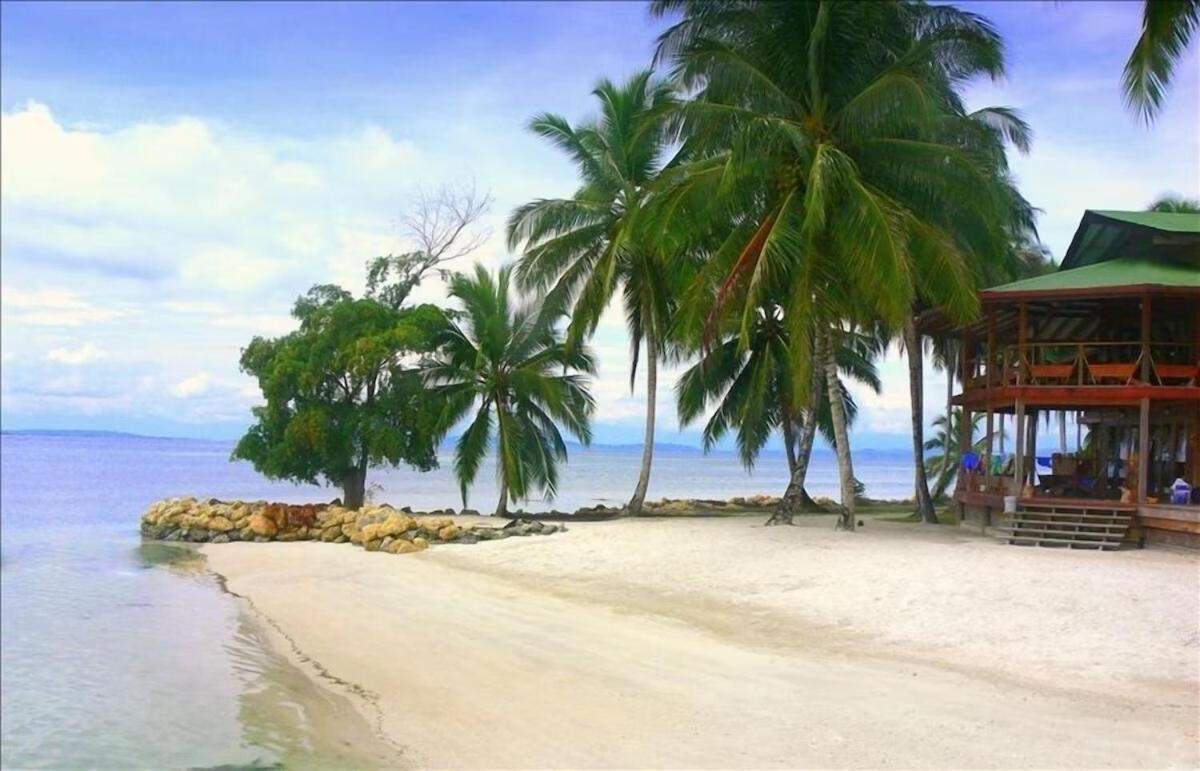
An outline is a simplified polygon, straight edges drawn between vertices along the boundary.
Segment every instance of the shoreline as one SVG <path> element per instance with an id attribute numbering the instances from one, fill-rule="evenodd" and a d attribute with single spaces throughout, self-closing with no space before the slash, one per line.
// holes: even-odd
<path id="1" fill-rule="evenodd" d="M 192 553 L 199 561 L 200 568 L 212 577 L 220 592 L 230 597 L 237 607 L 243 637 L 251 638 L 265 663 L 258 688 L 242 693 L 243 720 L 247 718 L 245 711 L 254 705 L 254 715 L 273 719 L 280 713 L 277 698 L 284 697 L 287 715 L 285 727 L 272 729 L 262 725 L 242 728 L 275 739 L 267 742 L 286 768 L 319 768 L 338 767 L 406 769 L 401 749 L 380 730 L 382 715 L 370 692 L 354 683 L 347 683 L 332 675 L 317 661 L 305 655 L 277 621 L 258 609 L 251 598 L 231 590 L 225 575 L 213 569 L 209 555 L 197 544 L 172 544 L 172 547 Z M 271 689 L 279 691 L 272 697 Z"/>
<path id="2" fill-rule="evenodd" d="M 668 518 L 578 524 L 561 537 L 449 546 L 400 557 L 312 543 L 224 544 L 200 548 L 213 569 L 293 646 L 290 658 L 325 687 L 336 687 L 317 671 L 374 694 L 381 732 L 418 767 L 813 766 L 1195 766 L 1195 720 L 1195 644 L 1165 641 L 1149 660 L 1167 664 L 1165 678 L 1146 678 L 1128 661 L 1082 661 L 1064 673 L 1045 657 L 1036 634 L 1016 645 L 1001 632 L 990 644 L 1001 654 L 985 667 L 935 635 L 925 647 L 881 636 L 855 605 L 857 586 L 846 592 L 846 617 L 830 623 L 816 599 L 832 587 L 801 585 L 812 577 L 801 568 L 783 576 L 753 571 L 740 583 L 727 572 L 696 568 L 721 556 L 719 539 L 760 552 L 771 568 L 831 550 L 876 552 L 963 550 L 970 561 L 985 544 L 958 535 L 868 521 L 869 536 L 830 537 L 819 516 L 796 528 L 754 528 L 756 517 Z M 1106 563 L 1061 552 L 995 546 L 994 556 L 1019 561 L 1030 559 L 1068 575 Z M 1116 564 L 1116 570 L 1194 577 L 1197 561 L 1185 555 L 1160 554 Z M 927 607 L 907 609 L 954 634 L 953 602 L 931 596 Z M 1076 639 L 1061 639 L 1068 657 L 1088 659 L 1087 630 L 1075 630 Z M 1034 602 L 1005 623 L 1019 630 L 1042 621 Z M 664 561 L 686 571 L 674 585 L 662 580 Z M 920 585 L 926 573 L 912 568 L 913 581 Z M 351 700 L 366 715 L 369 699 Z M 1059 638 L 1074 630 L 1050 630 Z"/>

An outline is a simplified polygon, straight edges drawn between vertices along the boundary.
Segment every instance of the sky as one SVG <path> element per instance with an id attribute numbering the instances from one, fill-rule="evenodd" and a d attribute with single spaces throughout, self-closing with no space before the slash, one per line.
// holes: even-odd
<path id="1" fill-rule="evenodd" d="M 495 203 L 482 226 L 492 234 L 474 256 L 491 268 L 512 261 L 502 238 L 506 214 L 527 199 L 568 195 L 577 183 L 569 160 L 525 129 L 530 116 L 548 110 L 578 121 L 594 112 L 590 91 L 600 78 L 621 79 L 649 65 L 655 37 L 664 25 L 641 3 L 249 3 L 71 4 L 4 2 L 0 7 L 0 414 L 2 428 L 105 429 L 164 435 L 230 438 L 240 435 L 259 396 L 254 381 L 237 370 L 239 351 L 253 335 L 280 335 L 295 326 L 288 313 L 296 296 L 315 283 L 337 283 L 360 292 L 366 259 L 408 249 L 399 221 L 423 190 L 472 184 L 490 191 Z M 1150 128 L 1122 107 L 1119 75 L 1140 26 L 1141 3 L 960 3 L 994 21 L 1007 43 L 1008 77 L 969 85 L 969 105 L 1016 107 L 1035 129 L 1033 150 L 1011 160 L 1023 194 L 1040 209 L 1039 234 L 1056 257 L 1061 257 L 1085 208 L 1142 209 L 1164 192 L 1200 197 L 1200 69 L 1194 43 L 1171 88 L 1168 107 Z M 629 350 L 619 311 L 610 311 L 592 342 L 602 364 L 594 386 L 596 442 L 640 443 L 645 385 L 629 390 Z M 853 435 L 855 447 L 909 448 L 909 398 L 905 360 L 893 350 L 881 363 L 883 394 L 854 391 L 862 409 Z M 679 427 L 671 390 L 680 367 L 660 375 L 659 441 L 696 444 L 699 426 Z M 929 421 L 944 409 L 945 378 L 927 365 L 925 409 Z M 419 291 L 419 299 L 437 301 L 445 295 L 436 280 Z"/>

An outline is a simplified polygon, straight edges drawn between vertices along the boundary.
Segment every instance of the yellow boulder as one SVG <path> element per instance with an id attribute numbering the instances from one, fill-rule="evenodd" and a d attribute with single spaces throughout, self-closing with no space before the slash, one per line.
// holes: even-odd
<path id="1" fill-rule="evenodd" d="M 256 513 L 249 518 L 248 529 L 257 536 L 270 537 L 275 536 L 278 531 L 275 521 L 261 513 Z"/>
<path id="2" fill-rule="evenodd" d="M 443 541 L 452 541 L 458 537 L 461 533 L 461 528 L 453 524 L 450 524 L 438 530 L 438 538 Z"/>
<path id="3" fill-rule="evenodd" d="M 215 516 L 210 519 L 207 526 L 209 530 L 220 532 L 227 532 L 234 529 L 234 523 L 224 516 Z"/>
<path id="4" fill-rule="evenodd" d="M 403 514 L 390 514 L 378 527 L 379 537 L 398 536 L 414 527 L 413 519 Z"/>

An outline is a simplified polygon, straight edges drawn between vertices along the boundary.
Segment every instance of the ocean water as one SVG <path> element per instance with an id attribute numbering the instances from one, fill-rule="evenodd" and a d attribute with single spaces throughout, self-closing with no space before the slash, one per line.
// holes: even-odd
<path id="1" fill-rule="evenodd" d="M 141 542 L 138 532 L 139 515 L 157 498 L 183 496 L 299 501 L 330 500 L 337 490 L 267 481 L 246 464 L 229 462 L 230 443 L 107 435 L 3 434 L 0 445 L 0 767 L 15 768 L 360 767 L 394 758 L 389 747 L 372 744 L 368 722 L 269 648 L 262 628 L 205 568 L 203 559 L 181 547 Z M 656 456 L 650 497 L 723 498 L 784 490 L 787 470 L 781 454 L 767 454 L 751 475 L 732 456 L 665 449 Z M 597 448 L 573 451 L 554 502 L 530 501 L 528 511 L 621 503 L 631 492 L 641 455 L 637 448 Z M 462 505 L 446 457 L 440 470 L 425 474 L 403 469 L 372 473 L 368 480 L 374 499 L 424 510 Z M 911 466 L 901 453 L 856 457 L 856 472 L 873 498 L 899 498 L 911 491 Z M 837 473 L 831 456 L 816 454 L 807 485 L 812 495 L 836 495 Z M 496 492 L 489 464 L 468 503 L 484 512 L 494 505 Z"/>

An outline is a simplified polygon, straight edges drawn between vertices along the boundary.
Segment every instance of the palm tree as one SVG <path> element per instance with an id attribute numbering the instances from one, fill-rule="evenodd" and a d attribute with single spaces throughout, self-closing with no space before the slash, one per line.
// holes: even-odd
<path id="1" fill-rule="evenodd" d="M 678 104 L 674 90 L 643 70 L 620 86 L 603 80 L 593 92 L 601 104 L 599 119 L 576 127 L 558 115 L 543 114 L 532 119 L 531 129 L 567 153 L 576 166 L 583 183 L 571 198 L 535 200 L 518 208 L 510 218 L 507 231 L 510 250 L 525 246 L 516 268 L 516 280 L 524 290 L 546 294 L 550 302 L 562 304 L 569 314 L 568 347 L 593 334 L 613 296 L 620 292 L 632 346 L 631 388 L 635 378 L 641 345 L 645 344 L 647 399 L 643 457 L 638 481 L 626 511 L 640 515 L 648 489 L 654 445 L 657 368 L 666 351 L 666 333 L 674 290 L 670 282 L 679 275 L 673 271 L 645 213 L 651 190 L 666 161 L 669 145 L 668 120 Z"/>
<path id="2" fill-rule="evenodd" d="M 830 409 L 821 380 L 809 386 L 810 403 L 802 413 L 796 409 L 799 394 L 792 381 L 792 362 L 781 305 L 776 304 L 760 309 L 748 348 L 743 349 L 735 330 L 719 344 L 704 351 L 699 361 L 683 373 L 676 385 L 680 424 L 685 425 L 695 421 L 707 408 L 716 407 L 703 430 L 704 450 L 709 451 L 731 430 L 736 428 L 736 444 L 741 460 L 748 470 L 753 467 L 763 446 L 775 431 L 781 432 L 791 480 L 787 494 L 799 497 L 799 505 L 773 514 L 766 524 L 790 524 L 796 508 L 818 509 L 803 487 L 816 433 L 820 432 L 831 445 L 835 441 Z M 882 350 L 882 339 L 856 334 L 836 353 L 840 373 L 863 383 L 878 393 L 882 388 L 873 359 Z M 843 385 L 843 407 L 851 423 L 857 414 L 857 406 Z"/>
<path id="3" fill-rule="evenodd" d="M 660 37 L 657 60 L 670 60 L 680 88 L 696 91 L 696 98 L 681 108 L 680 129 L 693 159 L 668 174 L 681 211 L 707 207 L 731 225 L 726 241 L 712 254 L 725 276 L 714 306 L 718 313 L 739 297 L 742 345 L 748 342 L 756 313 L 769 292 L 784 284 L 796 382 L 806 382 L 810 367 L 823 368 L 832 406 L 844 507 L 853 526 L 854 477 L 834 352 L 841 346 L 838 338 L 881 320 L 899 330 L 918 301 L 944 309 L 955 320 L 967 320 L 977 313 L 975 265 L 1001 256 L 1014 215 L 1026 208 L 1007 178 L 1004 141 L 1023 139 L 1026 129 L 1014 112 L 1000 107 L 968 114 L 956 90 L 969 77 L 1003 73 L 1002 47 L 996 31 L 982 18 L 950 7 L 896 3 L 761 3 L 658 0 L 653 7 L 658 14 L 682 12 L 683 18 Z"/>
<path id="4" fill-rule="evenodd" d="M 934 420 L 935 435 L 923 444 L 926 451 L 934 451 L 935 455 L 927 455 L 924 461 L 927 471 L 935 480 L 932 492 L 935 499 L 942 499 L 957 476 L 958 460 L 961 456 L 960 440 L 961 432 L 962 410 L 954 407 L 949 414 L 949 421 L 944 413 Z M 971 448 L 973 452 L 982 452 L 986 447 L 986 438 L 972 440 Z M 971 437 L 976 435 L 983 416 L 977 412 L 972 418 Z"/>
<path id="5" fill-rule="evenodd" d="M 1148 211 L 1155 212 L 1200 214 L 1200 200 L 1185 198 L 1181 196 L 1171 195 L 1164 195 L 1154 202 L 1148 209 Z"/>
<path id="6" fill-rule="evenodd" d="M 448 430 L 474 409 L 474 418 L 458 439 L 454 467 L 465 505 L 468 491 L 495 436 L 499 497 L 495 514 L 505 516 L 508 502 L 527 499 L 536 488 L 552 499 L 558 487 L 557 464 L 567 459 L 567 450 L 557 424 L 586 444 L 591 441 L 589 418 L 595 406 L 583 374 L 595 374 L 595 361 L 584 346 L 567 347 L 555 329 L 553 315 L 540 307 L 513 308 L 510 301 L 510 267 L 502 268 L 495 278 L 482 265 L 476 265 L 474 275 L 454 274 L 449 283 L 449 296 L 459 301 L 462 312 L 451 312 L 437 337 L 438 355 L 425 365 L 425 376 L 445 400 L 442 426 Z"/>
<path id="7" fill-rule="evenodd" d="M 1161 108 L 1175 66 L 1183 56 L 1200 21 L 1200 0 L 1146 0 L 1143 7 L 1142 31 L 1126 64 L 1123 77 L 1123 86 L 1127 104 L 1147 123 L 1151 123 Z"/>

